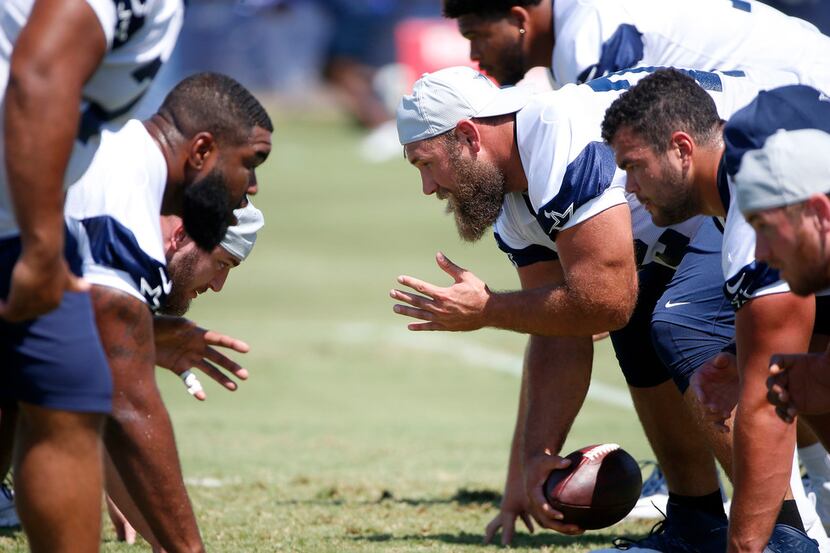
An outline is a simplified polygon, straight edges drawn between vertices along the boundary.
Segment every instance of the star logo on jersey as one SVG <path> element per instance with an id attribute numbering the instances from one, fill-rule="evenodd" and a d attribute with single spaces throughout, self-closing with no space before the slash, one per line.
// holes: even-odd
<path id="1" fill-rule="evenodd" d="M 161 284 L 152 288 L 143 276 L 140 281 L 140 292 L 150 305 L 154 312 L 160 308 L 161 299 L 171 293 L 173 284 L 172 281 L 168 280 L 166 272 L 163 267 L 158 267 Z"/>
<path id="2" fill-rule="evenodd" d="M 542 211 L 545 218 L 552 220 L 552 224 L 550 230 L 547 232 L 550 234 L 561 229 L 570 219 L 573 215 L 574 205 L 572 202 L 562 213 L 553 210 L 549 211 Z"/>

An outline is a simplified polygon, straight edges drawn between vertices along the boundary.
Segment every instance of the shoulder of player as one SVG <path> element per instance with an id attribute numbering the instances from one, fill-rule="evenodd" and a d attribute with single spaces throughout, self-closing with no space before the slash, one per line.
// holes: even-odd
<path id="1" fill-rule="evenodd" d="M 148 21 L 154 21 L 155 19 L 168 20 L 174 17 L 178 13 L 183 14 L 184 8 L 183 0 L 147 0 L 143 1 L 131 0 L 86 0 L 95 13 L 104 32 L 107 40 L 107 49 L 114 49 L 123 45 L 144 28 Z"/>

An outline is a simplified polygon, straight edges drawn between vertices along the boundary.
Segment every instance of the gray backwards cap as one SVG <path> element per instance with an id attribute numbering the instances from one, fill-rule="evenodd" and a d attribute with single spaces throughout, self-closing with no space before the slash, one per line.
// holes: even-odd
<path id="1" fill-rule="evenodd" d="M 261 211 L 254 206 L 250 199 L 245 207 L 234 210 L 234 214 L 237 220 L 237 224 L 228 228 L 227 233 L 219 245 L 240 261 L 244 261 L 251 252 L 254 246 L 258 232 L 264 225 L 264 217 Z"/>
<path id="2" fill-rule="evenodd" d="M 522 109 L 527 103 L 531 95 L 527 89 L 516 87 L 500 88 L 482 74 L 469 67 L 459 66 L 446 68 L 432 73 L 425 73 L 414 85 L 412 94 L 403 97 L 397 110 L 397 126 L 399 138 L 402 145 L 438 136 L 453 129 L 459 121 L 479 117 L 488 117 L 514 113 Z"/>
<path id="3" fill-rule="evenodd" d="M 827 194 L 830 189 L 830 98 L 813 88 L 802 85 L 793 85 L 760 92 L 756 99 L 733 115 L 724 129 L 725 155 L 726 168 L 735 183 L 737 205 L 744 214 L 803 202 L 814 194 Z"/>

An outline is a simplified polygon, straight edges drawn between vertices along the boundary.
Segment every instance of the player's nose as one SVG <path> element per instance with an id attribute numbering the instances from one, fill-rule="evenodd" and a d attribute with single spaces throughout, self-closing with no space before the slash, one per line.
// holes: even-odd
<path id="1" fill-rule="evenodd" d="M 760 261 L 769 263 L 770 258 L 770 251 L 769 246 L 766 239 L 761 235 L 756 233 L 755 258 Z"/>
<path id="2" fill-rule="evenodd" d="M 225 268 L 217 273 L 215 277 L 211 281 L 208 286 L 215 292 L 220 292 L 223 288 L 227 278 L 229 272 L 229 268 Z"/>
<path id="3" fill-rule="evenodd" d="M 626 183 L 625 190 L 630 193 L 636 193 L 640 191 L 639 185 L 636 179 L 633 175 L 627 173 L 626 178 Z"/>
<path id="4" fill-rule="evenodd" d="M 423 194 L 428 195 L 432 195 L 438 190 L 438 186 L 436 182 L 431 177 L 422 174 L 422 190 Z"/>

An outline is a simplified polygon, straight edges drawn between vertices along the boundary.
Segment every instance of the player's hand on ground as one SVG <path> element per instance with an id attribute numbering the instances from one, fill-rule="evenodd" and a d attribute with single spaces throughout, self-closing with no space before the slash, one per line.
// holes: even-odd
<path id="1" fill-rule="evenodd" d="M 71 272 L 63 256 L 63 251 L 31 254 L 24 250 L 13 269 L 8 297 L 5 302 L 0 301 L 0 317 L 11 322 L 30 320 L 54 310 L 61 302 L 64 292 L 80 292 L 89 290 L 89 284 Z"/>
<path id="2" fill-rule="evenodd" d="M 830 412 L 830 359 L 826 353 L 804 354 L 774 355 L 770 360 L 770 375 L 767 381 L 768 394 L 767 399 L 775 406 L 777 415 L 786 422 L 793 422 L 798 413 L 813 415 L 824 414 Z"/>
<path id="3" fill-rule="evenodd" d="M 410 276 L 400 276 L 397 281 L 402 285 L 412 289 L 417 293 L 395 289 L 390 292 L 390 297 L 402 303 L 395 304 L 393 309 L 396 313 L 424 321 L 407 325 L 410 330 L 421 331 L 427 330 L 460 331 L 476 330 L 485 326 L 484 312 L 491 293 L 486 284 L 471 272 L 456 265 L 440 252 L 435 256 L 438 266 L 454 279 L 454 283 L 449 287 L 440 287 Z"/>
<path id="4" fill-rule="evenodd" d="M 241 353 L 247 353 L 250 348 L 245 342 L 216 332 L 204 329 L 187 319 L 179 317 L 155 316 L 154 321 L 154 333 L 156 352 L 156 364 L 170 370 L 183 378 L 190 393 L 197 399 L 202 400 L 206 399 L 206 394 L 190 369 L 196 368 L 202 371 L 228 390 L 233 391 L 237 389 L 237 383 L 227 376 L 223 370 L 242 380 L 248 379 L 248 371 L 215 348 L 218 347 L 226 348 Z"/>
<path id="5" fill-rule="evenodd" d="M 543 453 L 529 457 L 525 462 L 525 491 L 528 501 L 529 509 L 532 516 L 540 526 L 562 533 L 570 535 L 578 535 L 585 531 L 574 524 L 569 524 L 562 521 L 563 515 L 549 504 L 544 495 L 544 484 L 552 470 L 567 468 L 570 464 L 570 460 L 554 454 L 546 449 Z"/>
<path id="6" fill-rule="evenodd" d="M 534 526 L 530 515 L 528 501 L 524 488 L 524 483 L 521 475 L 510 475 L 508 478 L 498 514 L 488 523 L 485 529 L 484 544 L 490 544 L 497 533 L 501 529 L 501 545 L 506 546 L 511 545 L 515 532 L 517 519 L 521 519 L 530 533 L 534 533 Z"/>
<path id="7" fill-rule="evenodd" d="M 691 385 L 693 390 L 704 409 L 707 419 L 721 431 L 730 432 L 728 422 L 734 409 L 737 404 L 739 395 L 739 380 L 736 357 L 732 354 L 727 352 L 721 352 L 706 362 L 696 371 L 691 380 Z"/>

